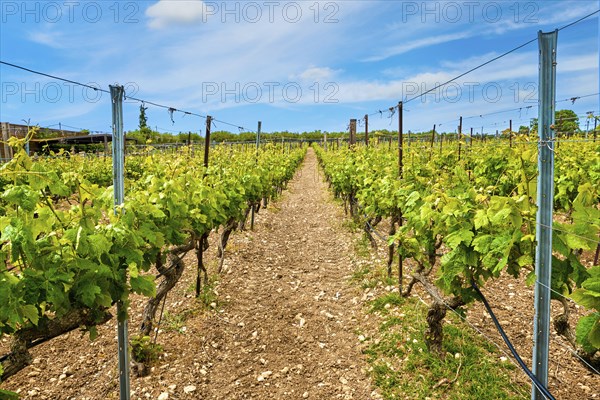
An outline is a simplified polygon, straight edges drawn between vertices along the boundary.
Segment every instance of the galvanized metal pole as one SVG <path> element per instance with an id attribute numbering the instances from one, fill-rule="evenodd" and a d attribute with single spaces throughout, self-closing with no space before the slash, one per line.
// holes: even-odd
<path id="1" fill-rule="evenodd" d="M 555 112 L 555 96 L 557 41 L 558 30 L 548 33 L 538 32 L 538 39 L 540 51 L 539 80 L 539 113 L 538 118 L 539 144 L 538 165 L 539 173 L 537 185 L 537 202 L 538 206 L 536 230 L 536 262 L 535 271 L 537 279 L 534 290 L 535 304 L 534 331 L 533 336 L 534 342 L 532 371 L 543 386 L 548 387 L 548 360 L 550 320 L 552 249 L 552 221 L 554 186 L 554 133 L 553 128 Z M 545 399 L 544 395 L 533 385 L 532 394 L 532 400 L 540 400 Z"/>
<path id="2" fill-rule="evenodd" d="M 112 120 L 113 136 L 112 140 L 113 172 L 114 202 L 114 212 L 116 216 L 119 212 L 118 207 L 124 203 L 124 144 L 123 121 L 123 106 L 124 90 L 123 86 L 112 86 L 111 84 L 110 88 L 112 108 Z M 130 400 L 130 393 L 129 359 L 128 346 L 128 326 L 127 319 L 122 320 L 118 320 L 118 357 L 120 392 L 120 400 Z M 120 300 L 117 304 L 117 316 L 125 314 L 122 309 L 124 305 Z"/>
<path id="3" fill-rule="evenodd" d="M 398 110 L 399 120 L 398 118 L 399 128 L 398 136 L 399 144 L 399 178 L 403 180 L 403 102 L 398 102 Z M 398 281 L 399 293 L 402 294 L 403 270 L 403 257 L 399 250 L 398 257 Z M 402 211 L 400 208 L 398 218 L 398 223 L 401 228 L 403 225 L 403 216 Z M 400 242 L 398 245 L 398 249 L 400 249 Z"/>

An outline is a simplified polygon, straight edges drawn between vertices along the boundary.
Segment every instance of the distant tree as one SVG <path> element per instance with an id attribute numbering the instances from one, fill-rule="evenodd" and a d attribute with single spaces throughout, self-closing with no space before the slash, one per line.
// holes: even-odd
<path id="1" fill-rule="evenodd" d="M 579 119 L 577 115 L 574 111 L 565 109 L 556 111 L 555 116 L 555 134 L 562 136 L 570 136 L 580 131 L 579 126 Z"/>
<path id="2" fill-rule="evenodd" d="M 519 128 L 518 133 L 520 135 L 527 135 L 531 132 L 530 131 L 529 127 L 521 125 Z"/>
<path id="3" fill-rule="evenodd" d="M 144 139 L 144 141 L 148 141 L 148 140 L 152 139 L 152 133 L 151 129 L 147 126 L 147 122 L 148 122 L 146 114 L 147 107 L 145 107 L 143 103 L 140 105 L 139 122 L 139 130 L 140 134 Z"/>
<path id="4" fill-rule="evenodd" d="M 579 119 L 576 113 L 571 110 L 566 109 L 564 110 L 559 110 L 555 111 L 555 134 L 562 136 L 569 136 L 575 133 L 580 132 L 579 125 Z M 538 130 L 538 119 L 533 117 L 531 132 L 537 134 Z"/>

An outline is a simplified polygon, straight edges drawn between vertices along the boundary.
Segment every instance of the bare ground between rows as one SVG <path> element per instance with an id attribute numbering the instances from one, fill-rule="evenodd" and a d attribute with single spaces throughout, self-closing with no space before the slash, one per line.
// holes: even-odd
<path id="1" fill-rule="evenodd" d="M 356 332 L 365 317 L 359 290 L 347 283 L 355 267 L 353 239 L 342 226 L 342 210 L 332 202 L 319 172 L 314 153 L 310 149 L 306 160 L 280 200 L 256 216 L 255 231 L 236 232 L 230 241 L 226 254 L 223 273 L 214 289 L 214 301 L 207 311 L 193 297 L 193 284 L 195 280 L 195 256 L 187 255 L 184 277 L 168 296 L 158 341 L 165 349 L 149 377 L 131 379 L 132 399 L 158 398 L 181 399 L 361 399 L 378 398 L 365 371 L 366 366 Z M 32 349 L 33 364 L 2 384 L 2 388 L 20 392 L 23 399 L 118 399 L 116 343 L 116 323 L 115 319 L 99 328 L 100 337 L 92 342 L 79 332 L 72 332 Z M 133 296 L 131 307 L 130 335 L 136 335 L 144 303 L 143 297 Z M 210 271 L 216 271 L 215 238 L 211 236 L 208 263 Z M 7 352 L 6 337 L 0 344 L 0 352 Z"/>

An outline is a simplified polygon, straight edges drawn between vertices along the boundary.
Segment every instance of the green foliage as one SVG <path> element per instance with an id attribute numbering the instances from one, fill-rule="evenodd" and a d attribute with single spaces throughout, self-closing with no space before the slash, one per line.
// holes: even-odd
<path id="1" fill-rule="evenodd" d="M 577 326 L 576 333 L 576 337 L 578 342 L 586 352 L 591 352 L 600 350 L 600 266 L 595 266 L 588 270 L 589 277 L 582 283 L 580 288 L 576 290 L 572 293 L 571 298 L 581 305 L 589 309 L 595 310 L 595 313 L 580 319 Z"/>
<path id="2" fill-rule="evenodd" d="M 149 365 L 155 363 L 159 358 L 163 351 L 163 347 L 160 345 L 152 342 L 151 338 L 148 336 L 133 336 L 130 340 L 130 345 L 132 357 L 135 361 Z"/>
<path id="3" fill-rule="evenodd" d="M 218 147 L 211 150 L 210 168 L 205 169 L 202 158 L 184 152 L 178 155 L 143 154 L 126 158 L 126 201 L 114 211 L 111 161 L 73 156 L 65 159 L 61 151 L 52 158 L 36 161 L 31 160 L 20 147 L 21 143 L 14 143 L 15 158 L 0 167 L 3 184 L 0 193 L 0 295 L 0 334 L 12 334 L 19 330 L 38 326 L 43 327 L 49 319 L 62 317 L 74 309 L 86 310 L 95 318 L 87 328 L 93 334 L 94 321 L 99 321 L 105 310 L 120 301 L 127 303 L 130 293 L 135 292 L 147 296 L 155 296 L 154 274 L 149 273 L 159 254 L 169 247 L 186 243 L 193 237 L 199 237 L 233 218 L 240 219 L 249 202 L 272 196 L 291 178 L 305 154 L 305 147 L 283 153 L 280 147 L 270 145 L 263 148 L 257 158 L 255 150 L 248 151 L 240 147 Z"/>
<path id="4" fill-rule="evenodd" d="M 576 133 L 580 131 L 579 126 L 579 119 L 577 115 L 573 110 L 557 110 L 555 113 L 555 123 L 557 135 L 560 137 L 567 136 L 571 136 Z"/>
<path id="5" fill-rule="evenodd" d="M 19 400 L 19 396 L 18 394 L 13 392 L 0 389 L 0 399 L 5 400 Z M 1 374 L 1 368 L 0 370 L 0 376 Z"/>
<path id="6" fill-rule="evenodd" d="M 398 244 L 398 253 L 424 271 L 430 271 L 438 262 L 440 267 L 435 270 L 435 282 L 443 292 L 461 297 L 467 303 L 477 298 L 471 286 L 473 279 L 481 286 L 505 272 L 516 277 L 523 273 L 528 274 L 528 282 L 536 279 L 532 272 L 535 261 L 537 148 L 527 137 L 516 137 L 511 148 L 506 141 L 500 140 L 489 146 L 485 143 L 461 144 L 460 159 L 457 142 L 445 143 L 441 153 L 438 148 L 404 145 L 403 178 L 398 180 L 398 151 L 385 146 L 358 146 L 327 151 L 315 145 L 318 158 L 335 195 L 347 201 L 353 198 L 359 200 L 361 216 L 367 219 L 396 217 L 402 213 L 403 224 L 389 241 Z M 598 310 L 595 282 L 581 260 L 582 251 L 594 251 L 600 231 L 600 145 L 564 141 L 556 148 L 555 211 L 561 215 L 560 222 L 554 222 L 552 287 L 554 296 L 571 296 L 585 307 Z M 597 343 L 596 334 L 600 329 L 589 329 L 586 338 L 590 344 Z"/>

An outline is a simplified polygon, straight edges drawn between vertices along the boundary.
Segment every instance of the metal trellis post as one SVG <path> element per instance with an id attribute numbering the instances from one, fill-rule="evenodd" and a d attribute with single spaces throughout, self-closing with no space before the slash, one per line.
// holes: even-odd
<path id="1" fill-rule="evenodd" d="M 399 177 L 402 181 L 403 177 L 403 112 L 403 102 L 398 102 L 398 121 L 399 127 L 398 131 L 399 151 Z M 398 281 L 399 293 L 402 294 L 403 270 L 403 257 L 400 251 L 400 243 L 398 243 Z M 400 208 L 398 218 L 398 223 L 399 227 L 403 227 L 403 216 L 402 211 Z"/>
<path id="2" fill-rule="evenodd" d="M 557 42 L 558 30 L 547 33 L 538 32 L 538 39 L 540 51 L 539 70 L 539 113 L 538 117 L 539 145 L 538 163 L 539 175 L 537 185 L 537 202 L 538 206 L 536 230 L 536 260 L 535 271 L 537 279 L 534 290 L 535 304 L 534 331 L 533 336 L 534 342 L 532 371 L 543 386 L 548 387 L 548 360 L 550 319 L 552 251 L 552 219 L 554 188 L 554 135 L 553 128 L 555 112 L 555 93 Z M 532 400 L 541 400 L 546 397 L 534 386 L 532 390 Z"/>
<path id="3" fill-rule="evenodd" d="M 113 136 L 112 140 L 113 160 L 114 212 L 116 216 L 119 212 L 118 207 L 124 203 L 124 144 L 123 121 L 123 106 L 124 90 L 123 86 L 112 86 L 111 84 L 110 88 L 112 108 L 112 120 Z M 124 315 L 123 309 L 124 305 L 120 300 L 117 304 L 118 325 L 117 329 L 118 333 L 118 357 L 120 392 L 120 400 L 130 400 L 130 395 L 129 356 L 128 349 L 128 327 L 127 318 L 121 321 L 120 316 Z"/>

